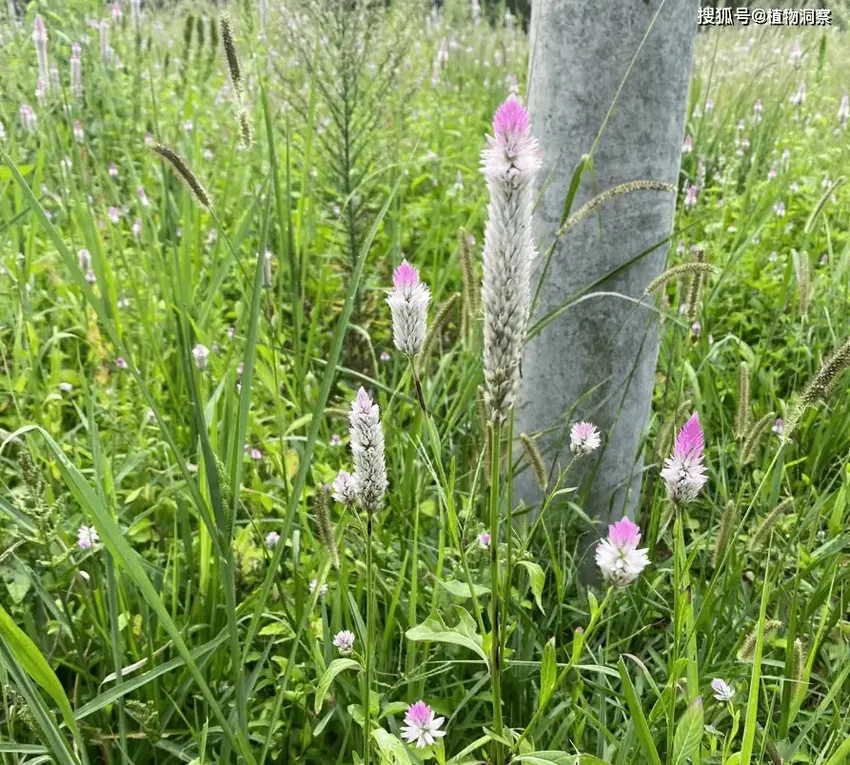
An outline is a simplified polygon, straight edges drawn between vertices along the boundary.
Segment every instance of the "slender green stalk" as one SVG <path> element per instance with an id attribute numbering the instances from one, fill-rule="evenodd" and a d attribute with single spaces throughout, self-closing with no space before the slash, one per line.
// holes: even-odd
<path id="1" fill-rule="evenodd" d="M 367 636 L 365 650 L 365 664 L 364 725 L 364 765 L 371 765 L 371 697 L 375 633 L 374 610 L 373 541 L 373 520 L 370 512 L 367 521 L 366 546 L 366 567 L 367 571 L 366 588 L 367 597 L 366 610 L 366 616 Z"/>
<path id="2" fill-rule="evenodd" d="M 499 489 L 501 446 L 501 424 L 497 422 L 491 425 L 491 457 L 489 517 L 490 537 L 491 601 L 491 646 L 490 665 L 491 685 L 493 701 L 493 731 L 499 736 L 503 736 L 503 729 L 501 691 L 501 665 L 502 659 L 500 625 L 499 532 Z M 502 763 L 502 744 L 496 740 L 493 745 L 493 763 Z"/>

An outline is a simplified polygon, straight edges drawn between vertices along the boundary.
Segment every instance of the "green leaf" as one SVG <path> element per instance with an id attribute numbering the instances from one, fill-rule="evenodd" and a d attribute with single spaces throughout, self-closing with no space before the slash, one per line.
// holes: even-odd
<path id="1" fill-rule="evenodd" d="M 338 658 L 331 662 L 319 681 L 316 692 L 314 706 L 314 711 L 317 715 L 321 710 L 324 699 L 331 684 L 338 674 L 349 669 L 356 669 L 361 672 L 363 668 L 359 662 L 353 659 L 347 658 Z"/>
<path id="2" fill-rule="evenodd" d="M 569 753 L 562 751 L 540 751 L 522 755 L 514 758 L 513 762 L 525 762 L 534 765 L 578 765 L 579 761 L 579 755 Z"/>
<path id="3" fill-rule="evenodd" d="M 623 692 L 628 706 L 632 724 L 634 725 L 641 748 L 645 756 L 652 765 L 661 765 L 661 760 L 652 738 L 647 721 L 636 692 L 628 673 L 622 655 L 617 663 L 623 687 Z"/>
<path id="4" fill-rule="evenodd" d="M 430 617 L 420 624 L 409 629 L 406 634 L 408 639 L 418 642 L 440 642 L 452 644 L 464 647 L 473 651 L 486 663 L 487 657 L 482 647 L 483 643 L 481 636 L 475 632 L 475 625 L 469 613 L 459 607 L 461 618 L 459 624 L 453 628 L 448 627 L 440 618 Z"/>
<path id="5" fill-rule="evenodd" d="M 439 585 L 442 587 L 454 597 L 461 598 L 470 598 L 470 584 L 456 580 L 438 580 Z M 473 583 L 471 588 L 476 596 L 481 596 L 490 593 L 489 587 Z"/>
<path id="6" fill-rule="evenodd" d="M 541 664 L 541 679 L 540 684 L 539 707 L 542 707 L 549 699 L 554 691 L 557 675 L 557 667 L 555 645 L 555 640 L 553 636 L 544 646 Z"/>
<path id="7" fill-rule="evenodd" d="M 22 571 L 15 569 L 5 568 L 3 572 L 3 577 L 8 591 L 12 601 L 15 605 L 20 604 L 25 598 L 31 586 L 31 582 L 28 576 Z"/>
<path id="8" fill-rule="evenodd" d="M 541 598 L 545 582 L 545 574 L 541 566 L 531 561 L 521 561 L 519 562 L 528 572 L 531 589 L 537 605 L 541 612 L 545 614 L 542 604 Z"/>
<path id="9" fill-rule="evenodd" d="M 411 761 L 407 749 L 402 741 L 382 728 L 377 728 L 372 731 L 372 736 L 376 741 L 382 756 L 382 763 L 385 762 L 391 765 L 411 765 Z"/>
<path id="10" fill-rule="evenodd" d="M 673 765 L 684 765 L 698 750 L 703 733 L 704 719 L 702 699 L 698 696 L 690 704 L 678 723 L 674 737 L 673 752 Z"/>
<path id="11" fill-rule="evenodd" d="M 70 703 L 59 680 L 34 642 L 14 622 L 4 608 L 0 604 L 0 634 L 5 640 L 11 653 L 22 669 L 51 696 L 59 708 L 66 724 L 79 741 L 79 733 Z"/>

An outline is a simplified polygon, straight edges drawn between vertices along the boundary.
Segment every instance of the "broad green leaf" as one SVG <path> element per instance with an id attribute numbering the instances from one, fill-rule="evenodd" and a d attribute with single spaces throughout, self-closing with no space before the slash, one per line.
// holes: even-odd
<path id="1" fill-rule="evenodd" d="M 520 561 L 519 563 L 527 570 L 531 588 L 536 603 L 541 612 L 545 613 L 542 604 L 541 598 L 545 582 L 545 574 L 541 566 L 531 561 Z"/>
<path id="2" fill-rule="evenodd" d="M 356 669 L 360 672 L 363 668 L 359 662 L 353 659 L 347 658 L 337 658 L 327 668 L 319 681 L 316 692 L 314 706 L 314 711 L 317 715 L 321 710 L 324 699 L 331 684 L 338 674 L 349 669 Z"/>
<path id="3" fill-rule="evenodd" d="M 471 597 L 469 584 L 456 580 L 439 580 L 439 585 L 449 592 L 453 597 L 462 598 L 469 598 Z M 481 596 L 490 593 L 489 587 L 473 583 L 472 588 L 476 596 Z"/>
<path id="4" fill-rule="evenodd" d="M 553 636 L 544 646 L 541 664 L 541 675 L 539 701 L 539 707 L 547 702 L 554 690 L 557 677 L 557 667 L 555 645 L 555 640 Z"/>
<path id="5" fill-rule="evenodd" d="M 450 628 L 439 618 L 430 617 L 420 624 L 409 629 L 406 634 L 408 639 L 419 642 L 440 642 L 452 644 L 467 648 L 475 652 L 486 664 L 487 658 L 482 646 L 483 642 L 481 636 L 476 633 L 474 627 L 474 622 L 469 614 L 462 609 L 458 609 L 461 614 L 461 620 L 456 627 Z"/>
<path id="6" fill-rule="evenodd" d="M 376 741 L 382 756 L 382 762 L 385 762 L 389 765 L 411 765 L 411 760 L 406 747 L 402 741 L 382 728 L 377 728 L 372 731 L 372 736 Z"/>
<path id="7" fill-rule="evenodd" d="M 696 697 L 690 704 L 678 723 L 674 737 L 673 752 L 673 765 L 682 765 L 690 760 L 699 747 L 703 732 L 704 722 L 703 706 L 701 697 Z"/>

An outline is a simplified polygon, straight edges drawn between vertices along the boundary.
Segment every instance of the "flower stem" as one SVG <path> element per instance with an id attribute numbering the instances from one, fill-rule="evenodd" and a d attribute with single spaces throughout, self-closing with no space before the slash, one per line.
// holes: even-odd
<path id="1" fill-rule="evenodd" d="M 372 516 L 370 512 L 367 519 L 366 560 L 367 578 L 366 583 L 367 601 L 366 606 L 367 638 L 365 648 L 364 740 L 364 765 L 371 765 L 371 737 L 370 732 L 371 718 L 372 659 L 375 633 L 373 600 L 372 521 Z"/>
<path id="2" fill-rule="evenodd" d="M 490 517 L 491 609 L 491 647 L 490 668 L 493 704 L 493 727 L 498 736 L 503 736 L 503 727 L 501 701 L 501 656 L 499 576 L 499 491 L 501 436 L 501 424 L 497 422 L 492 424 L 491 431 Z M 494 751 L 493 762 L 499 765 L 503 762 L 502 746 L 499 741 L 494 741 Z"/>

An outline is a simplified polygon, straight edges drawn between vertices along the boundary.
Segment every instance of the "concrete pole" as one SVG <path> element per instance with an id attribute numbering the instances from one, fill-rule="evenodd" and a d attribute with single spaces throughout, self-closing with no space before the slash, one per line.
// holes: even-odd
<path id="1" fill-rule="evenodd" d="M 657 356 L 657 327 L 648 309 L 618 297 L 593 297 L 568 309 L 526 345 L 522 369 L 523 379 L 516 410 L 516 432 L 543 433 L 538 442 L 551 464 L 565 466 L 569 460 L 569 425 L 579 419 L 591 420 L 603 433 L 603 447 L 578 461 L 564 483 L 569 486 L 582 485 L 585 494 L 571 495 L 598 524 L 600 534 L 610 520 L 633 514 L 639 497 L 642 466 L 639 447 L 648 422 Z M 537 285 L 554 232 L 558 227 L 573 172 L 582 156 L 589 152 L 630 64 L 663 1 L 659 0 L 535 0 L 532 4 L 528 103 L 533 131 L 540 143 L 544 165 L 538 176 L 542 196 L 534 214 L 534 233 L 539 253 L 531 290 Z M 698 0 L 666 0 L 630 73 L 593 156 L 593 172 L 584 174 L 572 211 L 597 194 L 616 185 L 641 179 L 677 184 L 684 131 L 689 80 L 697 27 Z M 667 237 L 671 231 L 676 198 L 669 192 L 643 190 L 616 197 L 558 241 L 532 317 L 531 325 L 580 290 Z M 590 291 L 619 292 L 639 299 L 649 282 L 664 269 L 667 246 L 663 246 Z M 533 478 L 527 470 L 518 478 L 517 495 L 530 505 L 541 498 Z"/>

